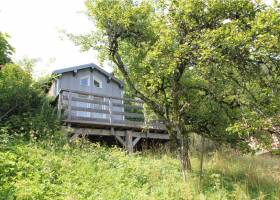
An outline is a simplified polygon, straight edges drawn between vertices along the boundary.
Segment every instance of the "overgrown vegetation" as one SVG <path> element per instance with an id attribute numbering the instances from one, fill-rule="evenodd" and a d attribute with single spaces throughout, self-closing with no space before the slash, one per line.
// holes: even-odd
<path id="1" fill-rule="evenodd" d="M 15 64 L 5 64 L 0 71 L 0 134 L 8 134 L 16 136 L 25 136 L 25 139 L 48 137 L 52 135 L 59 127 L 58 121 L 56 119 L 56 110 L 52 107 L 41 86 L 36 81 L 32 79 L 31 72 L 22 68 Z"/>
<path id="2" fill-rule="evenodd" d="M 181 160 L 184 178 L 186 169 L 191 169 L 189 158 L 190 134 L 193 132 L 224 143 L 228 143 L 243 150 L 248 150 L 249 140 L 253 137 L 260 145 L 269 146 L 271 135 L 279 124 L 280 107 L 279 102 L 280 52 L 280 18 L 278 5 L 268 6 L 260 1 L 244 0 L 168 0 L 160 1 L 141 0 L 137 1 L 129 0 L 86 0 L 86 13 L 96 28 L 92 32 L 76 36 L 72 34 L 67 35 L 84 50 L 93 49 L 98 50 L 101 58 L 112 63 L 123 78 L 131 91 L 135 96 L 143 100 L 150 110 L 160 119 L 164 120 L 169 133 L 177 145 Z"/>
<path id="3" fill-rule="evenodd" d="M 3 66 L 4 64 L 9 63 L 12 61 L 11 57 L 14 51 L 14 48 L 10 45 L 8 41 L 9 37 L 9 35 L 5 33 L 0 32 L 0 69 L 2 64 Z"/>
<path id="4" fill-rule="evenodd" d="M 47 98 L 45 94 L 46 88 L 46 78 L 39 81 L 35 81 L 32 76 L 32 62 L 25 66 L 19 66 L 18 64 L 14 64 L 10 58 L 11 48 L 7 41 L 1 41 L 5 35 L 1 34 L 0 41 L 2 43 L 8 43 L 1 48 L 0 55 L 1 59 L 0 78 L 0 135 L 7 134 L 15 136 L 20 136 L 25 139 L 33 139 L 50 137 L 59 127 L 58 121 L 56 119 L 56 111 L 50 104 L 50 99 Z"/>
<path id="5" fill-rule="evenodd" d="M 280 199 L 280 158 L 244 156 L 240 150 L 250 150 L 248 144 L 252 138 L 265 147 L 269 147 L 271 134 L 280 138 L 280 128 L 279 124 L 280 106 L 279 80 L 280 74 L 280 26 L 279 5 L 267 6 L 258 1 L 244 0 L 189 0 L 144 1 L 121 0 L 86 0 L 88 18 L 93 19 L 97 29 L 93 34 L 78 36 L 68 35 L 86 50 L 92 47 L 99 50 L 103 59 L 111 60 L 129 87 L 128 94 L 142 99 L 145 103 L 146 114 L 165 120 L 168 131 L 178 148 L 180 161 L 171 152 L 144 152 L 128 155 L 124 151 L 117 148 L 109 148 L 79 140 L 75 143 L 70 143 L 61 135 L 55 109 L 46 95 L 53 77 L 44 77 L 36 81 L 31 77 L 33 60 L 24 59 L 22 63 L 14 64 L 11 57 L 14 50 L 8 43 L 8 35 L 0 33 L 0 199 L 142 199 L 276 199 Z M 191 137 L 194 132 L 202 137 L 203 145 L 206 137 L 220 145 L 227 143 L 234 147 L 234 152 L 228 147 L 219 151 L 203 147 L 201 156 L 197 152 L 199 144 L 191 141 Z M 186 174 L 186 168 L 191 169 L 189 151 L 192 150 L 193 170 Z M 276 155 L 280 152 L 276 150 L 271 153 Z"/>
<path id="6" fill-rule="evenodd" d="M 26 142 L 10 140 L 1 140 L 0 149 L 0 199 L 54 199 L 83 200 L 90 199 L 94 200 L 99 199 L 109 200 L 124 199 L 157 199 L 161 200 L 180 199 L 211 199 L 216 200 L 237 199 L 241 200 L 250 199 L 266 199 L 277 200 L 280 196 L 280 176 L 279 172 L 280 160 L 247 156 L 241 156 L 231 152 L 224 154 L 215 153 L 209 156 L 206 162 L 205 173 L 202 188 L 200 188 L 198 173 L 198 159 L 192 158 L 193 170 L 190 174 L 189 183 L 184 183 L 182 179 L 179 161 L 170 154 L 166 153 L 144 152 L 132 155 L 128 155 L 123 151 L 117 148 L 108 148 L 95 144 L 86 143 L 79 141 L 74 144 L 63 143 L 60 138 L 41 142 Z"/>

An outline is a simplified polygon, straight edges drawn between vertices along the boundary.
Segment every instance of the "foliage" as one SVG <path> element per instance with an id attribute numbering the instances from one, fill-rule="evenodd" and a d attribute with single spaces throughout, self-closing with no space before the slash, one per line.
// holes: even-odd
<path id="1" fill-rule="evenodd" d="M 37 81 L 36 81 L 38 85 L 45 94 L 47 94 L 52 85 L 53 82 L 56 77 L 56 75 L 52 74 L 50 75 L 48 75 L 40 77 Z"/>
<path id="2" fill-rule="evenodd" d="M 39 143 L 16 141 L 8 139 L 0 143 L 0 199 L 79 199 L 83 200 L 88 199 L 171 199 L 264 199 L 277 200 L 279 196 L 280 180 L 279 169 L 279 160 L 244 157 L 229 152 L 225 155 L 217 154 L 207 160 L 203 187 L 200 192 L 197 175 L 197 159 L 193 160 L 195 170 L 191 173 L 189 184 L 184 183 L 181 178 L 179 161 L 169 155 L 152 154 L 148 152 L 141 154 L 127 155 L 122 151 L 116 148 L 106 148 L 96 144 L 84 143 L 80 141 L 70 145 L 56 138 L 55 140 L 48 140 Z"/>
<path id="3" fill-rule="evenodd" d="M 185 154 L 184 145 L 188 151 L 189 135 L 191 131 L 222 142 L 229 142 L 233 145 L 248 149 L 248 142 L 251 137 L 258 139 L 259 143 L 268 146 L 272 128 L 279 123 L 280 108 L 279 104 L 280 50 L 280 24 L 279 7 L 267 6 L 259 1 L 243 0 L 194 0 L 188 1 L 180 0 L 154 1 L 144 0 L 140 1 L 122 0 L 86 0 L 87 14 L 96 27 L 96 31 L 80 36 L 67 34 L 76 44 L 82 46 L 83 50 L 93 48 L 99 51 L 102 58 L 111 61 L 126 82 L 133 94 L 142 99 L 147 105 L 159 118 L 164 119 L 170 134 L 180 145 L 181 158 L 188 157 L 188 153 Z"/>
<path id="4" fill-rule="evenodd" d="M 38 104 L 36 101 L 37 99 L 34 98 L 36 94 L 36 91 L 32 90 L 32 78 L 31 74 L 30 74 L 20 67 L 14 64 L 8 64 L 4 66 L 0 72 L 0 89 L 1 93 L 0 100 L 0 112 L 1 116 L 10 109 L 16 106 L 21 108 L 17 110 L 18 112 L 19 113 L 27 111 L 31 106 L 30 105 Z"/>
<path id="5" fill-rule="evenodd" d="M 0 72 L 0 120 L 0 134 L 8 133 L 14 135 L 20 135 L 27 139 L 43 137 L 53 133 L 54 131 L 58 129 L 58 123 L 54 109 L 50 106 L 49 101 L 45 96 L 41 89 L 39 84 L 32 79 L 30 68 L 27 70 L 23 69 L 17 65 L 13 64 L 8 64 L 4 66 Z"/>
<path id="6" fill-rule="evenodd" d="M 11 57 L 12 53 L 13 55 L 14 49 L 8 42 L 9 36 L 7 34 L 0 32 L 0 66 L 5 64 L 10 63 L 12 62 Z M 1 66 L 0 68 L 1 70 Z"/>

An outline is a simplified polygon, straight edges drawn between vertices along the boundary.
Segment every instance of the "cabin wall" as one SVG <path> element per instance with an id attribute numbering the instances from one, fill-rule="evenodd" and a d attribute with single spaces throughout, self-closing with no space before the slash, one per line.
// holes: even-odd
<path id="1" fill-rule="evenodd" d="M 62 74 L 56 81 L 54 89 L 55 92 L 60 90 L 66 89 L 84 92 L 114 97 L 123 98 L 123 89 L 119 87 L 119 85 L 114 81 L 108 81 L 108 78 L 97 70 L 95 69 L 92 70 L 88 69 L 79 70 L 74 76 L 73 72 L 67 72 Z M 77 111 L 72 111 L 72 115 L 77 116 L 89 117 L 94 118 L 109 119 L 109 114 L 93 113 Z M 80 103 L 82 102 L 72 102 L 72 106 L 84 107 L 91 108 L 103 109 L 107 110 L 109 108 L 106 106 L 102 106 L 88 103 Z M 80 79 L 89 75 L 90 84 L 87 86 L 80 85 Z M 94 77 L 95 77 L 102 82 L 102 88 L 95 87 L 93 83 Z M 113 111 L 117 111 L 122 112 L 124 111 L 123 107 L 112 107 Z M 125 116 L 119 115 L 120 116 L 115 116 L 115 120 L 123 120 Z M 114 100 L 118 103 L 122 102 L 118 100 Z M 107 97 L 104 101 L 108 101 Z M 81 97 L 76 94 L 73 94 L 79 97 Z M 88 97 L 91 98 L 93 97 Z"/>
<path id="2" fill-rule="evenodd" d="M 47 95 L 52 97 L 55 96 L 56 96 L 55 87 L 56 89 L 56 81 L 53 81 L 51 86 L 49 90 Z"/>
<path id="3" fill-rule="evenodd" d="M 59 87 L 63 89 L 67 89 L 80 91 L 110 96 L 117 97 L 122 97 L 122 93 L 123 89 L 119 87 L 119 85 L 114 81 L 108 81 L 107 77 L 98 71 L 94 69 L 93 69 L 92 73 L 90 69 L 81 69 L 83 70 L 78 70 L 77 74 L 73 77 L 73 72 L 67 72 L 62 74 L 59 79 L 60 86 Z M 90 78 L 90 86 L 81 86 L 80 83 L 80 79 L 85 76 L 89 76 Z M 98 88 L 93 85 L 93 77 L 96 77 L 102 81 L 102 88 Z"/>

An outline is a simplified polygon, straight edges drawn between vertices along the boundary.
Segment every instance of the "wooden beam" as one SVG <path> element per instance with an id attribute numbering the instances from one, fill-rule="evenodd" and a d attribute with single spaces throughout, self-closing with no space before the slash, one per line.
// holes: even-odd
<path id="1" fill-rule="evenodd" d="M 112 129 L 108 130 L 109 129 L 103 129 L 85 128 L 72 128 L 74 129 L 74 133 L 78 133 L 81 134 L 86 133 L 87 135 L 91 135 L 110 136 L 118 136 L 122 137 L 127 135 L 127 131 L 115 130 L 112 133 Z M 169 135 L 167 134 L 154 133 L 150 133 L 136 132 L 130 130 L 128 131 L 132 132 L 132 137 L 140 138 L 144 138 L 159 139 L 167 140 L 169 139 Z"/>
<path id="2" fill-rule="evenodd" d="M 113 119 L 112 117 L 113 109 L 112 104 L 112 100 L 113 99 L 109 98 L 109 120 L 111 125 Z"/>
<path id="3" fill-rule="evenodd" d="M 72 72 L 74 77 L 75 75 L 76 77 L 77 71 L 77 69 L 76 69 Z"/>
<path id="4" fill-rule="evenodd" d="M 72 97 L 72 101 L 84 102 L 89 103 L 104 105 L 109 105 L 109 103 L 105 101 L 102 101 L 95 99 L 80 98 L 78 97 Z M 68 100 L 68 97 L 64 95 L 63 96 L 63 100 Z"/>
<path id="5" fill-rule="evenodd" d="M 163 139 L 168 140 L 169 139 L 169 135 L 168 134 L 164 134 L 152 133 L 148 133 L 147 136 L 147 138 L 158 139 Z"/>
<path id="6" fill-rule="evenodd" d="M 138 137 L 134 139 L 133 143 L 133 147 L 140 141 L 141 137 Z"/>
<path id="7" fill-rule="evenodd" d="M 124 148 L 126 146 L 125 142 L 120 136 L 116 135 L 115 134 L 115 138 L 123 145 Z"/>
<path id="8" fill-rule="evenodd" d="M 109 119 L 107 118 L 101 118 L 89 117 L 73 116 L 72 115 L 72 120 L 69 122 L 73 121 L 72 122 L 76 121 L 81 123 L 82 124 L 93 124 L 91 125 L 100 124 L 98 125 L 106 124 L 110 124 L 109 121 Z"/>
<path id="9" fill-rule="evenodd" d="M 133 153 L 133 140 L 132 131 L 131 130 L 127 130 L 126 133 L 126 138 L 125 136 L 126 140 L 126 148 L 128 152 L 129 153 Z"/>
<path id="10" fill-rule="evenodd" d="M 135 118 L 144 119 L 144 114 L 142 113 L 133 113 L 125 112 L 117 111 L 113 111 L 113 113 L 111 114 L 116 115 L 124 115 L 128 117 Z"/>
<path id="11" fill-rule="evenodd" d="M 62 91 L 75 93 L 80 94 L 89 95 L 98 97 L 109 98 L 120 100 L 135 102 L 139 103 L 143 103 L 143 101 L 142 100 L 138 100 L 129 98 L 123 98 L 117 97 L 106 95 L 102 95 L 94 93 L 87 92 L 83 91 L 73 90 L 66 89 L 62 89 Z"/>
<path id="12" fill-rule="evenodd" d="M 101 129 L 97 129 L 81 128 L 74 128 L 74 132 L 77 133 L 81 134 L 86 133 L 87 135 L 91 135 L 106 136 L 110 136 L 112 135 L 110 131 L 109 130 Z"/>
<path id="13" fill-rule="evenodd" d="M 129 108 L 138 109 L 143 109 L 143 105 L 142 101 L 130 99 L 127 99 L 91 93 L 72 90 L 67 90 L 61 89 L 62 98 L 62 106 L 59 106 L 65 108 L 67 105 L 68 114 L 67 118 L 64 122 L 84 124 L 101 125 L 99 126 L 106 125 L 114 125 L 115 127 L 134 128 L 142 129 L 146 128 L 147 129 L 151 129 L 166 130 L 166 126 L 163 124 L 156 121 L 152 122 L 145 122 L 145 116 L 141 113 L 133 112 L 113 111 L 113 106 L 119 106 L 123 108 Z M 99 118 L 83 117 L 79 117 L 72 115 L 71 110 L 89 112 L 103 113 L 109 116 L 103 119 Z M 106 105 L 110 108 L 102 110 L 104 109 L 85 108 L 77 106 L 73 106 L 71 102 L 84 102 L 93 104 Z M 114 115 L 117 115 L 133 119 L 133 118 L 138 119 L 142 119 L 138 121 L 128 120 L 118 120 L 114 119 Z M 97 98 L 92 99 L 90 98 L 81 98 L 77 97 L 77 94 L 81 94 L 93 97 L 101 97 L 107 101 L 101 101 Z M 132 101 L 137 103 L 132 103 L 138 105 L 130 105 L 131 103 L 126 104 L 124 101 Z"/>
<path id="14" fill-rule="evenodd" d="M 69 92 L 68 95 L 68 120 L 71 120 L 72 110 L 71 112 L 72 105 L 71 107 L 72 103 L 72 92 Z"/>
<path id="15" fill-rule="evenodd" d="M 116 139 L 121 143 L 123 147 L 125 147 L 125 143 L 123 139 L 122 140 L 121 136 L 117 135 L 116 134 L 114 127 L 111 127 L 111 133 L 114 137 L 115 136 Z"/>
<path id="16" fill-rule="evenodd" d="M 58 105 L 57 106 L 58 110 L 57 115 L 58 119 L 61 119 L 62 109 L 62 96 L 61 92 L 59 92 L 58 97 Z"/>
<path id="17" fill-rule="evenodd" d="M 74 142 L 80 135 L 79 133 L 75 133 L 70 139 L 70 142 Z"/>
<path id="18" fill-rule="evenodd" d="M 113 106 L 120 107 L 126 107 L 124 108 L 132 109 L 143 110 L 143 106 L 141 105 L 130 105 L 122 103 L 118 103 L 114 102 L 113 105 Z"/>
<path id="19" fill-rule="evenodd" d="M 143 109 L 143 105 L 132 105 L 124 104 L 124 107 L 130 109 L 144 110 Z"/>
<path id="20" fill-rule="evenodd" d="M 114 127 L 111 127 L 110 131 L 111 129 L 111 134 L 114 135 L 115 135 L 115 131 Z"/>
<path id="21" fill-rule="evenodd" d="M 83 107 L 71 106 L 71 109 L 77 111 L 83 111 L 88 112 L 101 113 L 108 114 L 110 113 L 109 110 L 98 109 L 90 108 Z"/>
<path id="22" fill-rule="evenodd" d="M 108 118 L 101 119 L 103 118 L 97 118 L 89 117 L 91 118 L 85 117 L 80 117 L 72 116 L 71 120 L 65 119 L 64 122 L 67 123 L 79 124 L 90 125 L 95 126 L 93 125 L 112 127 L 110 126 L 118 127 L 122 127 L 126 129 L 132 128 L 145 129 L 155 130 L 166 131 L 166 127 L 163 123 L 161 127 L 160 125 L 156 127 L 149 124 L 147 124 L 145 126 L 144 122 L 131 121 L 127 120 L 112 120 L 112 122 L 111 124 Z"/>

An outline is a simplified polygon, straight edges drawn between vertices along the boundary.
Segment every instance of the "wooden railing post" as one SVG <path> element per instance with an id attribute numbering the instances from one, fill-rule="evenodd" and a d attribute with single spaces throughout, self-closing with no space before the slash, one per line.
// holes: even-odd
<path id="1" fill-rule="evenodd" d="M 112 99 L 113 98 L 109 97 L 109 120 L 111 125 L 112 123 L 112 114 L 113 110 L 112 103 Z"/>
<path id="2" fill-rule="evenodd" d="M 62 100 L 63 94 L 61 90 L 58 94 L 58 106 L 57 104 L 58 108 L 57 116 L 59 120 L 61 119 L 62 107 Z"/>
<path id="3" fill-rule="evenodd" d="M 68 120 L 71 120 L 71 111 L 72 107 L 71 109 L 72 105 L 72 92 L 69 91 L 68 94 Z"/>
<path id="4" fill-rule="evenodd" d="M 126 148 L 128 152 L 129 153 L 133 153 L 133 140 L 132 131 L 131 130 L 127 130 L 126 133 L 126 139 L 125 137 L 126 141 L 125 140 L 126 144 Z"/>

